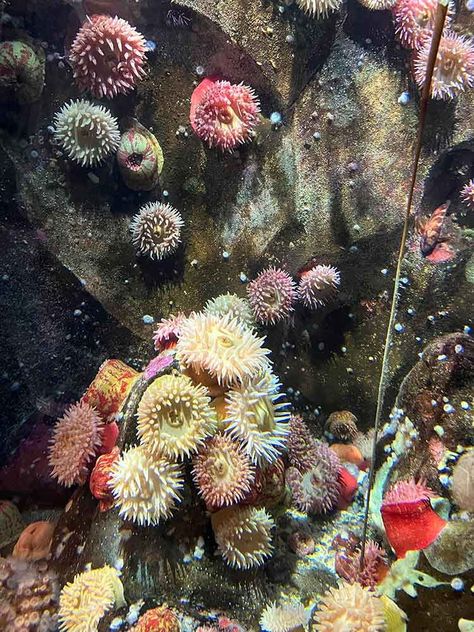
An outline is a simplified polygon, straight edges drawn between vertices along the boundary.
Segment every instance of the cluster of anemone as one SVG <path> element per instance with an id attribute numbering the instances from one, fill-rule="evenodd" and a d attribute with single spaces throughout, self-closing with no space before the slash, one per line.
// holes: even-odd
<path id="1" fill-rule="evenodd" d="M 101 446 L 105 426 L 94 408 L 85 403 L 78 403 L 69 407 L 61 418 L 57 422 L 53 431 L 49 451 L 49 463 L 53 477 L 62 485 L 69 487 L 76 484 L 84 484 L 93 461 Z"/>
<path id="2" fill-rule="evenodd" d="M 87 571 L 76 576 L 73 581 L 64 586 L 60 594 L 59 613 L 60 629 L 66 632 L 85 632 L 91 630 L 96 630 L 103 617 L 114 607 L 123 607 L 125 603 L 122 584 L 117 571 L 113 567 L 105 566 L 104 567 Z"/>
<path id="3" fill-rule="evenodd" d="M 190 122 L 196 135 L 210 147 L 229 151 L 251 139 L 253 131 L 259 120 L 260 106 L 259 101 L 254 92 L 251 88 L 242 84 L 236 85 L 229 82 L 212 78 L 205 78 L 194 91 L 191 100 Z"/>
<path id="4" fill-rule="evenodd" d="M 69 61 L 72 67 L 75 79 L 80 89 L 89 91 L 97 98 L 112 98 L 118 94 L 125 94 L 132 90 L 137 82 L 145 75 L 144 65 L 145 61 L 146 43 L 144 37 L 124 19 L 102 15 L 93 15 L 84 22 L 72 43 L 69 54 Z"/>
<path id="5" fill-rule="evenodd" d="M 65 152 L 69 158 L 82 166 L 96 166 L 103 162 L 109 155 L 117 150 L 120 140 L 120 135 L 117 122 L 108 109 L 85 100 L 75 100 L 64 105 L 54 117 L 54 136 L 56 141 Z"/>
<path id="6" fill-rule="evenodd" d="M 340 283 L 340 272 L 333 266 L 320 264 L 309 268 L 301 273 L 298 286 L 286 271 L 280 268 L 271 267 L 260 272 L 255 279 L 250 282 L 247 289 L 250 304 L 257 322 L 271 325 L 289 318 L 297 301 L 303 303 L 305 307 L 314 310 L 324 306 L 333 300 L 338 291 Z"/>
<path id="7" fill-rule="evenodd" d="M 180 213 L 170 205 L 155 202 L 146 204 L 133 219 L 130 226 L 133 243 L 139 255 L 146 256 L 152 259 L 160 260 L 175 252 L 181 240 L 181 230 L 184 223 Z"/>

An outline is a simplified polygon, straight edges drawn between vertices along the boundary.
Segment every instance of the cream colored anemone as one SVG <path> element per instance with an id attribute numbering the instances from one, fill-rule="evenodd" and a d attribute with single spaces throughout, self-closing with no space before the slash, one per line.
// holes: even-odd
<path id="1" fill-rule="evenodd" d="M 343 581 L 338 588 L 330 588 L 323 596 L 314 617 L 315 625 L 313 629 L 317 632 L 333 632 L 337 630 L 349 630 L 353 632 L 383 632 L 387 629 L 384 617 L 384 607 L 381 599 L 368 589 L 357 583 L 351 584 Z"/>
<path id="2" fill-rule="evenodd" d="M 235 384 L 242 381 L 246 377 L 251 377 L 268 365 L 266 356 L 270 353 L 268 349 L 263 348 L 264 339 L 257 336 L 236 319 L 232 319 L 231 314 L 221 317 L 202 313 L 198 313 L 190 316 L 183 324 L 180 332 L 180 336 L 176 349 L 176 357 L 181 363 L 198 371 L 205 371 L 217 380 L 219 384 Z"/>
<path id="3" fill-rule="evenodd" d="M 297 5 L 307 13 L 318 18 L 321 17 L 325 17 L 331 12 L 336 10 L 340 8 L 342 4 L 342 0 L 296 0 Z"/>
<path id="4" fill-rule="evenodd" d="M 179 491 L 182 487 L 182 473 L 178 465 L 170 462 L 164 457 L 153 457 L 140 447 L 133 447 L 126 450 L 114 464 L 111 470 L 110 486 L 121 516 L 142 525 L 146 524 L 155 525 L 161 520 L 169 517 L 176 502 L 180 500 Z"/>
<path id="5" fill-rule="evenodd" d="M 218 296 L 206 302 L 204 313 L 220 317 L 229 314 L 231 318 L 235 318 L 244 325 L 248 327 L 252 327 L 255 325 L 255 321 L 249 301 L 235 294 L 227 293 Z"/>
<path id="6" fill-rule="evenodd" d="M 250 507 L 232 507 L 218 511 L 211 516 L 212 527 L 219 552 L 229 566 L 241 569 L 247 569 L 261 565 L 272 554 L 271 531 L 274 526 L 274 522 L 264 509 L 248 506 Z"/>
<path id="7" fill-rule="evenodd" d="M 217 418 L 215 410 L 210 404 L 206 388 L 200 385 L 195 385 L 189 377 L 179 374 L 169 374 L 157 378 L 146 390 L 138 406 L 138 422 L 137 429 L 141 444 L 150 452 L 155 455 L 162 454 L 171 459 L 184 458 L 196 451 L 206 438 L 215 432 L 217 425 Z"/>
<path id="8" fill-rule="evenodd" d="M 268 370 L 251 379 L 245 379 L 240 387 L 230 390 L 226 396 L 227 426 L 226 432 L 234 438 L 242 441 L 246 452 L 254 463 L 272 462 L 276 460 L 285 447 L 289 428 L 290 412 L 286 410 L 288 404 L 284 402 L 279 402 L 281 394 L 277 392 L 280 385 L 277 378 Z"/>
<path id="9" fill-rule="evenodd" d="M 301 603 L 287 603 L 279 605 L 272 603 L 267 606 L 262 613 L 260 621 L 261 628 L 266 632 L 304 632 L 307 628 L 311 612 L 304 607 Z"/>
<path id="10" fill-rule="evenodd" d="M 98 629 L 99 622 L 106 613 L 114 607 L 118 608 L 125 605 L 122 583 L 119 578 L 119 573 L 112 567 L 107 566 L 92 570 L 76 575 L 73 581 L 64 586 L 60 595 L 59 612 L 60 630 L 67 632 L 90 632 Z"/>

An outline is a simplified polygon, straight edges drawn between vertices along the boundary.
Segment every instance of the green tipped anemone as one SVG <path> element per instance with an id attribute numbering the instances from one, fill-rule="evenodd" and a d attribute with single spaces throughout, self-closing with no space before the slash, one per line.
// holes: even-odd
<path id="1" fill-rule="evenodd" d="M 121 175 L 127 187 L 135 191 L 150 191 L 158 184 L 159 176 L 162 170 L 164 162 L 162 149 L 154 135 L 136 120 L 132 119 L 131 124 L 122 136 L 117 154 L 117 159 Z"/>
<path id="2" fill-rule="evenodd" d="M 43 90 L 45 69 L 44 53 L 41 50 L 37 52 L 29 45 L 21 41 L 5 41 L 0 44 L 0 89 L 12 93 L 19 103 L 32 103 L 38 100 Z"/>

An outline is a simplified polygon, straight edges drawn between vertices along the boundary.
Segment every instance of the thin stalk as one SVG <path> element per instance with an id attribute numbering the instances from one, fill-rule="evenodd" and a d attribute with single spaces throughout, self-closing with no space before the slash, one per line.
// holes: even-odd
<path id="1" fill-rule="evenodd" d="M 422 146 L 422 142 L 425 125 L 426 115 L 431 89 L 432 78 L 440 42 L 444 27 L 448 7 L 447 3 L 439 2 L 437 9 L 430 50 L 420 104 L 419 121 L 410 185 L 405 216 L 401 238 L 389 318 L 386 332 L 382 364 L 378 388 L 377 403 L 374 424 L 374 435 L 372 447 L 372 458 L 369 471 L 368 489 L 365 507 L 360 560 L 360 569 L 363 570 L 367 535 L 371 495 L 375 473 L 376 446 L 386 390 L 386 380 L 388 369 L 391 337 L 397 310 L 399 287 L 401 272 L 409 226 L 410 217 Z"/>

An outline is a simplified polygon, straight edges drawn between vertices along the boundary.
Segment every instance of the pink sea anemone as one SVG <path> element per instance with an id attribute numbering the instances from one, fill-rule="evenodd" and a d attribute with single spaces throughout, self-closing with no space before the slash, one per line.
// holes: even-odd
<path id="1" fill-rule="evenodd" d="M 292 415 L 289 424 L 289 433 L 287 441 L 287 446 L 288 458 L 290 465 L 297 468 L 298 470 L 303 471 L 310 469 L 317 458 L 318 454 L 316 441 L 308 427 L 300 416 L 296 415 Z"/>
<path id="2" fill-rule="evenodd" d="M 211 77 L 203 80 L 194 91 L 191 100 L 190 121 L 193 129 L 197 136 L 211 148 L 216 147 L 222 150 L 231 150 L 251 139 L 253 128 L 258 124 L 260 108 L 259 100 L 251 88 L 242 84 L 237 85 Z"/>
<path id="3" fill-rule="evenodd" d="M 448 32 L 441 38 L 433 75 L 431 89 L 431 98 L 448 100 L 453 98 L 467 89 L 474 87 L 474 46 L 471 39 L 452 32 Z M 417 53 L 414 60 L 414 73 L 417 84 L 422 87 L 424 83 L 431 45 L 431 38 L 427 38 Z"/>
<path id="4" fill-rule="evenodd" d="M 59 483 L 67 487 L 77 484 L 83 484 L 87 477 L 91 463 L 101 447 L 104 425 L 94 408 L 82 401 L 69 407 L 60 420 L 56 423 L 51 441 L 49 453 L 49 462 L 52 469 L 52 476 L 57 479 Z"/>
<path id="5" fill-rule="evenodd" d="M 216 435 L 201 448 L 194 460 L 193 477 L 200 494 L 209 508 L 218 508 L 235 504 L 243 499 L 245 494 L 249 492 L 255 476 L 255 470 L 239 443 L 224 435 Z"/>
<path id="6" fill-rule="evenodd" d="M 460 195 L 462 202 L 472 209 L 474 208 L 474 179 L 471 179 L 463 188 L 460 193 Z"/>
<path id="7" fill-rule="evenodd" d="M 430 488 L 426 486 L 425 481 L 421 480 L 417 482 L 413 479 L 403 481 L 398 481 L 385 493 L 383 501 L 385 505 L 387 503 L 408 502 L 418 500 L 421 498 L 427 498 L 434 497 L 435 493 Z"/>
<path id="8" fill-rule="evenodd" d="M 136 82 L 145 75 L 144 67 L 146 46 L 144 37 L 124 19 L 102 15 L 94 15 L 86 20 L 78 32 L 70 50 L 69 59 L 74 73 L 74 77 L 81 90 L 88 90 L 97 98 L 112 98 L 118 94 L 126 94 L 134 88 Z"/>
<path id="9" fill-rule="evenodd" d="M 373 589 L 383 579 L 387 572 L 388 568 L 388 562 L 386 553 L 375 541 L 367 540 L 364 552 L 364 559 L 362 568 L 360 562 L 361 550 L 361 546 L 342 548 L 337 551 L 335 559 L 335 569 L 338 575 L 351 583 L 358 583 L 363 586 Z"/>
<path id="10" fill-rule="evenodd" d="M 302 272 L 300 282 L 297 291 L 299 300 L 301 300 L 305 306 L 311 309 L 316 309 L 325 305 L 332 300 L 337 292 L 340 281 L 340 273 L 334 266 L 321 265 L 317 265 L 306 271 Z"/>
<path id="11" fill-rule="evenodd" d="M 434 27 L 436 10 L 438 4 L 437 0 L 397 0 L 392 9 L 395 25 L 395 31 L 398 38 L 403 46 L 410 49 L 418 49 L 423 45 L 424 41 Z M 449 8 L 449 13 L 452 14 L 453 10 L 452 4 Z"/>
<path id="12" fill-rule="evenodd" d="M 340 460 L 327 444 L 316 440 L 317 456 L 312 465 L 311 469 L 301 472 L 295 467 L 290 467 L 286 472 L 286 481 L 292 493 L 293 502 L 297 509 L 312 514 L 324 514 L 336 508 L 340 498 L 341 486 L 339 474 L 340 466 Z"/>
<path id="13" fill-rule="evenodd" d="M 162 319 L 154 332 L 153 338 L 155 350 L 162 351 L 174 347 L 178 340 L 181 326 L 187 316 L 180 312 L 178 314 L 172 315 L 167 319 Z"/>
<path id="14" fill-rule="evenodd" d="M 290 276 L 283 270 L 275 267 L 271 267 L 259 273 L 255 280 L 250 282 L 247 288 L 248 296 L 257 321 L 265 324 L 269 323 L 273 324 L 281 320 L 286 319 L 293 310 L 293 306 L 296 300 L 296 287 L 294 282 Z"/>

